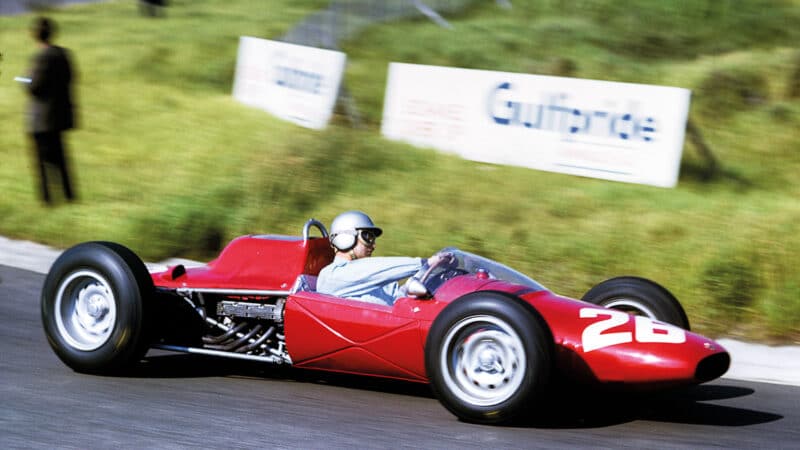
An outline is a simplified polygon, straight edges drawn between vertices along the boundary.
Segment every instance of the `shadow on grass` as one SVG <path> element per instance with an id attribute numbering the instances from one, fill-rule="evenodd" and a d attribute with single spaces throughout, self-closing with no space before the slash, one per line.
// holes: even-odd
<path id="1" fill-rule="evenodd" d="M 680 180 L 685 181 L 692 181 L 702 183 L 727 183 L 732 185 L 741 190 L 752 188 L 754 183 L 741 174 L 733 170 L 717 165 L 711 166 L 697 162 L 689 161 L 683 161 L 680 168 Z"/>

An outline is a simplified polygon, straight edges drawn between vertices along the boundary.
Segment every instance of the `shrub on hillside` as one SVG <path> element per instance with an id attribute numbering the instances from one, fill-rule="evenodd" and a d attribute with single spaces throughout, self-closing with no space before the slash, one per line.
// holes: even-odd
<path id="1" fill-rule="evenodd" d="M 749 109 L 756 105 L 764 103 L 768 98 L 768 82 L 763 74 L 755 70 L 742 68 L 723 68 L 712 71 L 700 84 L 696 92 L 696 101 L 701 111 L 706 115 L 711 117 L 726 116 L 734 112 Z"/>
<path id="2" fill-rule="evenodd" d="M 229 225 L 230 218 L 235 212 L 240 194 L 233 192 L 226 192 L 217 190 L 207 194 L 183 195 L 172 197 L 159 207 L 153 209 L 152 214 L 139 218 L 132 225 L 134 231 L 132 235 L 144 241 L 134 243 L 133 247 L 142 249 L 142 256 L 152 260 L 159 260 L 170 257 L 187 257 L 205 260 L 212 258 L 224 247 L 230 237 L 226 231 Z M 158 239 L 152 239 L 155 235 Z"/>
<path id="3" fill-rule="evenodd" d="M 800 337 L 800 280 L 792 279 L 776 287 L 773 291 L 773 295 L 765 300 L 764 310 L 770 324 L 770 337 L 782 340 L 793 337 L 795 341 Z"/>
<path id="4" fill-rule="evenodd" d="M 759 274 L 760 268 L 756 257 L 748 253 L 734 252 L 725 252 L 706 262 L 705 267 L 700 277 L 703 289 L 708 295 L 711 301 L 709 306 L 719 313 L 723 313 L 724 316 L 738 318 L 742 316 L 745 311 L 756 303 L 757 293 L 762 285 Z"/>
<path id="5" fill-rule="evenodd" d="M 583 13 L 598 23 L 607 24 L 613 32 L 598 44 L 607 46 L 617 52 L 644 58 L 694 57 L 703 54 L 719 54 L 744 46 L 768 46 L 791 37 L 796 31 L 792 24 L 796 22 L 800 13 L 791 0 L 750 0 L 746 2 L 725 2 L 718 0 L 701 0 L 690 2 L 669 2 L 658 0 L 642 0 L 634 3 L 609 0 L 594 0 L 582 3 Z"/>

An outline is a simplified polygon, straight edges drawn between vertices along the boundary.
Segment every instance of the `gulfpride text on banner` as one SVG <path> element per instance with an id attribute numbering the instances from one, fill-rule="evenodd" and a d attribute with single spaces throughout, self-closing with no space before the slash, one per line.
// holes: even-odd
<path id="1" fill-rule="evenodd" d="M 344 53 L 244 36 L 240 39 L 233 90 L 233 96 L 242 103 L 265 110 L 279 117 L 308 128 L 321 129 L 326 126 L 332 114 L 343 72 L 346 58 Z"/>
<path id="2" fill-rule="evenodd" d="M 381 132 L 388 138 L 455 153 L 467 159 L 619 181 L 673 187 L 677 183 L 691 92 L 681 88 L 419 65 L 390 63 Z"/>

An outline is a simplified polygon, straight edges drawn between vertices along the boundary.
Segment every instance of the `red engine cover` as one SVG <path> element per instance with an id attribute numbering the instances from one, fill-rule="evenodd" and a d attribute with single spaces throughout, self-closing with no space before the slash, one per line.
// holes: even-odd
<path id="1" fill-rule="evenodd" d="M 173 288 L 184 287 L 196 287 L 222 289 L 289 290 L 299 274 L 308 274 L 315 275 L 333 259 L 333 251 L 327 238 L 316 237 L 305 240 L 301 237 L 289 236 L 262 235 L 258 236 L 242 236 L 232 241 L 221 253 L 218 258 L 201 267 L 186 269 L 186 274 L 178 274 L 170 270 L 152 275 L 156 286 Z"/>

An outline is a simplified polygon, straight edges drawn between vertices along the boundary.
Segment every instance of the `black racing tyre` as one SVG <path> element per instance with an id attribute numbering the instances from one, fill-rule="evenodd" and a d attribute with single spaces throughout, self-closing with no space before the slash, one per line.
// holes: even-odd
<path id="1" fill-rule="evenodd" d="M 534 308 L 515 297 L 504 293 L 484 291 L 468 294 L 454 301 L 442 311 L 431 326 L 425 348 L 426 371 L 435 395 L 445 407 L 463 421 L 488 424 L 502 423 L 520 417 L 536 405 L 549 381 L 553 348 L 553 340 L 545 323 Z"/>
<path id="2" fill-rule="evenodd" d="M 610 279 L 602 282 L 593 287 L 583 296 L 582 300 L 597 305 L 626 312 L 630 314 L 644 316 L 674 325 L 686 330 L 690 330 L 690 325 L 686 313 L 677 299 L 664 287 L 648 279 L 628 276 L 623 276 Z"/>
<path id="3" fill-rule="evenodd" d="M 93 373 L 115 373 L 139 361 L 150 347 L 153 326 L 151 302 L 155 292 L 152 280 L 144 264 L 132 251 L 121 245 L 108 242 L 87 242 L 75 246 L 65 251 L 54 263 L 45 279 L 41 297 L 41 312 L 44 329 L 50 345 L 61 360 L 75 371 Z"/>

